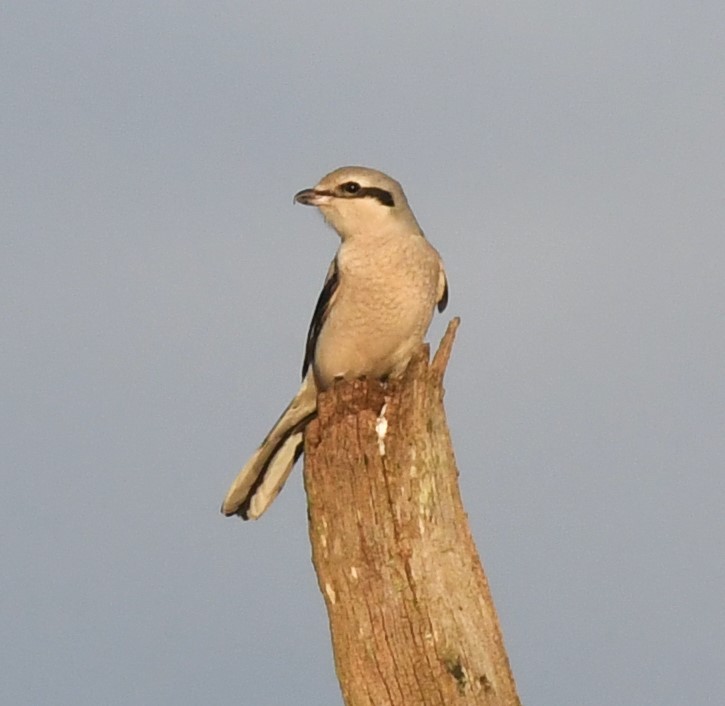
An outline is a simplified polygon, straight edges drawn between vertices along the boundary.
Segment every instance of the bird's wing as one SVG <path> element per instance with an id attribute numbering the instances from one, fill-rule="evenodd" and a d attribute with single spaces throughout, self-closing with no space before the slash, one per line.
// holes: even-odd
<path id="1" fill-rule="evenodd" d="M 437 307 L 439 312 L 443 312 L 447 305 L 449 296 L 449 289 L 446 275 L 442 265 L 440 266 L 439 278 L 437 294 Z"/>
<path id="2" fill-rule="evenodd" d="M 302 372 L 302 377 L 305 377 L 309 368 L 313 361 L 317 342 L 320 332 L 325 322 L 339 284 L 339 276 L 337 264 L 337 260 L 335 258 L 329 267 L 323 288 L 318 299 L 309 328 L 307 337 L 305 355 Z"/>

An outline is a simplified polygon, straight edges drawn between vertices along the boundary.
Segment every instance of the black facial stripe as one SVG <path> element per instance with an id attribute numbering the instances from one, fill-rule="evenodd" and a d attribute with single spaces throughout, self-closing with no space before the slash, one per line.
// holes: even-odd
<path id="1" fill-rule="evenodd" d="M 335 196 L 348 199 L 369 197 L 374 198 L 384 205 L 391 208 L 395 206 L 393 195 L 387 190 L 377 187 L 362 187 L 355 193 L 342 192 L 338 191 L 336 192 L 328 190 L 314 189 L 315 195 Z"/>
<path id="2" fill-rule="evenodd" d="M 375 187 L 362 187 L 359 191 L 351 196 L 353 198 L 371 197 L 376 199 L 382 204 L 388 207 L 394 207 L 395 205 L 394 198 L 390 192 L 381 188 Z"/>

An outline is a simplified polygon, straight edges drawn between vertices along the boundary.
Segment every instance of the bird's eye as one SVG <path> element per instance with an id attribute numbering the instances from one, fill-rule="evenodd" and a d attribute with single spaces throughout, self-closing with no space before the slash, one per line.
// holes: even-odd
<path id="1" fill-rule="evenodd" d="M 361 187 L 357 182 L 351 182 L 344 183 L 341 187 L 342 191 L 348 194 L 355 194 L 359 192 Z"/>

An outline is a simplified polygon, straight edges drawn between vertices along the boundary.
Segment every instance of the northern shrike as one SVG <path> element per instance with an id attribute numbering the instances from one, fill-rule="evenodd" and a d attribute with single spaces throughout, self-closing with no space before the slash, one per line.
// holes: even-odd
<path id="1" fill-rule="evenodd" d="M 330 266 L 309 327 L 300 389 L 267 436 L 233 482 L 222 505 L 222 513 L 253 520 L 262 515 L 277 495 L 302 451 L 304 427 L 316 414 L 318 391 L 327 389 L 336 379 L 383 378 L 402 376 L 413 354 L 422 342 L 436 307 L 442 312 L 447 303 L 448 287 L 440 256 L 424 237 L 399 183 L 381 172 L 363 167 L 342 167 L 325 176 L 315 187 L 297 192 L 294 202 L 318 207 L 326 221 L 340 236 L 341 244 Z"/>

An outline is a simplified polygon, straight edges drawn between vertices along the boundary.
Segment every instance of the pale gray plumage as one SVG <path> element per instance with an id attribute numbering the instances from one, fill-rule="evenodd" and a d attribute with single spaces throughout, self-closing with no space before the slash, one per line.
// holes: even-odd
<path id="1" fill-rule="evenodd" d="M 325 390 L 336 379 L 397 377 L 403 373 L 412 355 L 422 342 L 436 306 L 442 311 L 446 304 L 448 292 L 444 269 L 438 253 L 426 240 L 409 206 L 400 184 L 381 172 L 363 167 L 343 167 L 325 176 L 314 188 L 301 191 L 295 197 L 296 202 L 318 207 L 325 219 L 337 232 L 342 242 L 331 265 L 310 326 L 303 369 L 303 382 L 299 391 L 258 449 L 240 472 L 230 488 L 222 506 L 224 515 L 238 514 L 245 519 L 256 519 L 264 512 L 279 492 L 301 452 L 305 424 L 315 416 L 318 390 Z"/>

